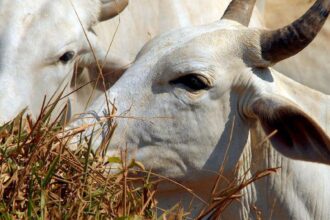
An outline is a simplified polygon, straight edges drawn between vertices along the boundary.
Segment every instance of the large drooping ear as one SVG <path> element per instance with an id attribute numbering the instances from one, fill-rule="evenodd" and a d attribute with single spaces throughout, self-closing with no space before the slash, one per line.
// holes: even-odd
<path id="1" fill-rule="evenodd" d="M 124 10 L 128 4 L 129 0 L 100 0 L 101 4 L 101 12 L 99 17 L 99 21 L 104 21 L 110 19 L 114 17 Z"/>
<path id="2" fill-rule="evenodd" d="M 330 164 L 330 138 L 315 120 L 313 119 L 298 107 L 291 103 L 290 101 L 277 97 L 269 96 L 271 97 L 262 97 L 252 102 L 250 109 L 260 122 L 267 135 L 275 131 L 276 133 L 272 136 L 270 138 L 272 145 L 278 151 L 284 155 L 291 158 L 300 160 Z"/>

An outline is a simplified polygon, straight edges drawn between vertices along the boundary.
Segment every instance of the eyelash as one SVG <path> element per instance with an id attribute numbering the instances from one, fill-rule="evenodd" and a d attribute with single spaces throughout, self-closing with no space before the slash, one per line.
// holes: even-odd
<path id="1" fill-rule="evenodd" d="M 65 53 L 59 58 L 59 61 L 64 64 L 66 64 L 70 61 L 75 57 L 75 52 L 73 51 L 69 51 Z"/>
<path id="2" fill-rule="evenodd" d="M 202 76 L 198 74 L 188 74 L 175 79 L 170 81 L 170 84 L 175 85 L 182 85 L 187 88 L 188 91 L 194 92 L 202 90 L 206 90 L 210 88 L 210 86 L 206 79 Z"/>

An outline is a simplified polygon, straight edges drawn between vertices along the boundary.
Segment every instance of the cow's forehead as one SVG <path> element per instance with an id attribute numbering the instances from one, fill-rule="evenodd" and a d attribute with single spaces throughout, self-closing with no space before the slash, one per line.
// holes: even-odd
<path id="1" fill-rule="evenodd" d="M 56 50 L 60 49 L 62 43 L 67 43 L 63 41 L 75 40 L 82 29 L 77 18 L 76 11 L 81 22 L 86 28 L 97 20 L 98 15 L 100 8 L 100 0 L 23 0 L 2 0 L 0 3 L 0 54 L 3 54 L 0 58 L 0 64 L 9 63 L 8 60 L 14 60 L 15 54 L 28 50 L 23 49 L 40 45 L 47 41 L 47 48 L 36 47 L 39 49 Z M 6 62 L 2 60 L 6 58 Z M 18 51 L 20 47 L 22 50 Z"/>
<path id="2" fill-rule="evenodd" d="M 68 16 L 74 11 L 74 7 L 83 23 L 96 21 L 100 8 L 99 0 L 55 0 L 57 1 L 49 0 L 2 0 L 0 3 L 0 25 L 2 32 L 7 30 L 6 29 L 10 26 L 17 24 L 21 25 L 25 23 L 29 23 L 29 20 L 42 18 L 43 19 L 51 18 L 49 20 L 54 22 L 59 17 L 64 16 Z M 38 22 L 42 22 L 39 19 Z"/>
<path id="3" fill-rule="evenodd" d="M 179 50 L 183 49 L 199 41 L 204 36 L 212 36 L 222 32 L 242 29 L 246 28 L 235 22 L 227 20 L 222 20 L 216 22 L 212 24 L 202 26 L 182 28 L 182 29 L 172 31 L 161 35 L 150 42 L 144 46 L 144 47 L 140 52 L 137 57 L 137 62 L 141 56 L 141 62 L 145 63 L 147 60 L 152 61 L 150 60 L 158 61 L 160 58 Z"/>

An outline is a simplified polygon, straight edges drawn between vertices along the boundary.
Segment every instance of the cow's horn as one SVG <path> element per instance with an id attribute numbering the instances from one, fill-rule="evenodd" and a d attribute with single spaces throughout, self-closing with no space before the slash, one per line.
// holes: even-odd
<path id="1" fill-rule="evenodd" d="M 256 0 L 232 0 L 231 2 L 224 13 L 224 14 L 221 19 L 227 19 L 236 21 L 242 24 L 243 25 L 248 26 L 250 21 L 250 20 Z"/>
<path id="2" fill-rule="evenodd" d="M 100 0 L 101 4 L 101 12 L 99 17 L 99 21 L 104 21 L 110 19 L 114 17 L 124 10 L 128 4 L 129 0 Z"/>
<path id="3" fill-rule="evenodd" d="M 273 64 L 290 57 L 296 54 L 306 47 L 315 37 L 318 33 L 322 27 L 326 20 L 329 14 L 330 6 L 330 0 L 317 0 L 314 4 L 304 15 L 295 21 L 291 24 L 283 28 L 277 30 L 271 31 L 265 31 L 261 33 L 261 49 L 263 59 L 268 61 Z"/>

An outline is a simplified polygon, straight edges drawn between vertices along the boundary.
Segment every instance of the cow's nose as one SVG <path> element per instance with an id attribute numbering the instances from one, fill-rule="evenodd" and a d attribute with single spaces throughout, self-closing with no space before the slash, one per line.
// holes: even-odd
<path id="1" fill-rule="evenodd" d="M 25 100 L 23 100 L 21 96 L 11 89 L 16 89 L 13 87 L 7 87 L 8 84 L 4 83 L 7 81 L 2 82 L 6 85 L 2 86 L 0 85 L 0 92 L 1 90 L 0 97 L 0 126 L 12 120 L 26 107 Z M 2 83 L 1 78 L 0 80 L 0 84 L 1 84 Z"/>

